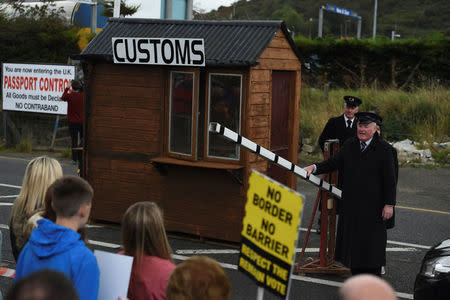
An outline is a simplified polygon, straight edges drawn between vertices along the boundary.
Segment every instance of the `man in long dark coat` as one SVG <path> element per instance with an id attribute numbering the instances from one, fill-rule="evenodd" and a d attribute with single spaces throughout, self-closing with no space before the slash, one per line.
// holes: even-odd
<path id="1" fill-rule="evenodd" d="M 349 138 L 356 136 L 356 130 L 355 115 L 358 111 L 359 107 L 363 101 L 358 98 L 353 96 L 344 96 L 345 103 L 344 110 L 343 114 L 337 117 L 330 118 L 324 128 L 319 138 L 319 144 L 323 153 L 324 149 L 324 144 L 326 140 L 333 139 L 339 139 L 340 147 Z"/>
<path id="2" fill-rule="evenodd" d="M 379 117 L 375 113 L 366 112 L 358 114 L 357 136 L 346 141 L 340 151 L 333 157 L 323 162 L 305 167 L 308 175 L 312 173 L 319 174 L 325 173 L 339 169 L 343 173 L 341 211 L 338 222 L 335 258 L 351 269 L 352 274 L 369 273 L 380 276 L 381 266 L 385 265 L 386 259 L 386 249 L 387 235 L 385 222 L 392 217 L 395 202 L 396 184 L 395 171 L 392 152 L 384 143 L 380 142 L 376 129 L 376 122 Z"/>

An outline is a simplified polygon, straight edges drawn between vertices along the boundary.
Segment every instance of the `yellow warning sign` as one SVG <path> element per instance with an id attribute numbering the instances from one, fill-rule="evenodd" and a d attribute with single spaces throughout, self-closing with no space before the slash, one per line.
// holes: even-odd
<path id="1" fill-rule="evenodd" d="M 298 193 L 253 170 L 249 179 L 249 188 L 247 194 L 247 200 L 245 208 L 245 216 L 243 222 L 241 251 L 238 265 L 240 270 L 255 279 L 258 284 L 264 286 L 273 292 L 286 297 L 291 269 L 293 263 L 303 202 L 303 197 Z"/>

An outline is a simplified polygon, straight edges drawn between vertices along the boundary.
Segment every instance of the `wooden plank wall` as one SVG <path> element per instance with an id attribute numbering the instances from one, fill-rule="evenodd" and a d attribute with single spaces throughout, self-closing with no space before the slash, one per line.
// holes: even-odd
<path id="1" fill-rule="evenodd" d="M 92 218 L 118 223 L 128 206 L 137 201 L 162 201 L 161 190 L 162 180 L 154 166 L 148 161 L 151 157 L 159 155 L 161 147 L 161 125 L 164 86 L 161 68 L 147 68 L 140 66 L 132 66 L 104 64 L 94 65 L 89 80 L 90 96 L 89 109 L 87 151 L 87 178 L 94 188 L 95 194 L 92 213 Z"/>
<path id="2" fill-rule="evenodd" d="M 161 156 L 163 137 L 162 123 L 164 118 L 165 86 L 164 71 L 157 68 L 146 68 L 131 66 L 95 65 L 90 75 L 89 86 L 91 91 L 89 106 L 87 160 L 87 178 L 93 187 L 95 193 L 91 215 L 93 219 L 118 223 L 128 207 L 137 201 L 153 201 L 158 203 L 164 212 L 166 230 L 187 233 L 203 237 L 236 242 L 240 241 L 240 235 L 244 211 L 242 187 L 229 171 L 222 169 L 204 168 L 163 164 L 157 169 L 150 161 L 151 157 Z"/>
<path id="3" fill-rule="evenodd" d="M 171 231 L 188 233 L 202 237 L 235 242 L 239 242 L 241 238 L 242 218 L 244 214 L 244 203 L 241 191 L 242 187 L 235 179 L 229 171 L 222 169 L 203 168 L 173 165 L 164 166 L 165 198 L 163 205 L 166 230 Z"/>
<path id="4" fill-rule="evenodd" d="M 295 163 L 297 162 L 298 138 L 299 105 L 300 101 L 300 78 L 301 64 L 281 29 L 280 29 L 271 42 L 258 59 L 258 65 L 250 69 L 250 81 L 249 100 L 247 105 L 248 113 L 248 138 L 270 150 L 271 114 L 272 84 L 272 71 L 295 71 L 295 90 L 292 91 L 295 96 L 295 103 L 291 103 L 289 120 L 292 139 L 292 143 L 290 146 L 290 159 Z M 254 154 L 249 154 L 247 166 L 247 170 L 255 169 L 260 172 L 267 173 L 268 162 L 262 158 Z M 296 181 L 291 178 L 289 180 L 291 187 L 295 189 Z"/>

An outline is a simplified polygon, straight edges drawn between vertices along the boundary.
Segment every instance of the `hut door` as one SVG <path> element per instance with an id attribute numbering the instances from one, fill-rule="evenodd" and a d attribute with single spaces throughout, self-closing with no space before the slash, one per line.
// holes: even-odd
<path id="1" fill-rule="evenodd" d="M 284 158 L 289 160 L 288 153 L 288 143 L 289 139 L 288 135 L 289 125 L 289 108 L 291 88 L 291 79 L 293 75 L 293 72 L 289 72 L 273 71 L 272 76 L 272 103 L 271 110 L 272 114 L 271 123 L 271 146 L 270 144 L 271 151 Z M 288 171 L 272 163 L 269 163 L 268 175 L 275 180 L 286 185 L 288 178 Z"/>

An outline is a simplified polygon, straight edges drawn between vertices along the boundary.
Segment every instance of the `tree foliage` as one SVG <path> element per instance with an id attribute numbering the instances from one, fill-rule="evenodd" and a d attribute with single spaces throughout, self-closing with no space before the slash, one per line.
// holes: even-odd
<path id="1" fill-rule="evenodd" d="M 378 2 L 377 35 L 391 37 L 391 33 L 394 29 L 403 38 L 424 37 L 434 32 L 440 32 L 447 36 L 450 36 L 450 6 L 447 0 L 384 0 Z M 296 12 L 302 18 L 300 29 L 296 29 L 296 33 L 308 37 L 311 31 L 313 39 L 317 35 L 319 8 L 328 2 L 314 0 L 240 0 L 235 2 L 229 7 L 222 7 L 207 14 L 194 13 L 194 17 L 198 19 L 235 19 L 264 20 L 281 18 L 286 21 L 288 27 L 294 25 L 285 17 L 288 15 L 274 15 L 274 12 L 288 8 Z M 357 12 L 362 18 L 362 38 L 371 38 L 372 34 L 374 10 L 374 0 L 333 0 L 331 4 Z M 357 19 L 325 11 L 323 23 L 324 31 L 336 37 L 343 36 L 346 28 L 349 36 L 356 36 L 357 28 Z"/>
<path id="2" fill-rule="evenodd" d="M 301 29 L 303 24 L 303 16 L 295 11 L 294 9 L 288 6 L 284 6 L 280 9 L 278 9 L 274 11 L 271 15 L 272 19 L 280 20 L 284 20 L 286 23 L 288 27 L 288 29 L 294 32 L 300 32 Z"/>
<path id="3" fill-rule="evenodd" d="M 300 37 L 295 40 L 297 46 L 302 57 L 302 62 L 311 68 L 305 69 L 303 77 L 311 86 L 319 86 L 325 83 L 331 83 L 336 87 L 354 88 L 375 87 L 408 89 L 425 86 L 433 82 L 443 85 L 450 84 L 450 38 L 439 34 L 423 39 L 391 40 L 384 38 L 373 40 L 337 40 L 330 38 L 312 40 Z"/>
<path id="4" fill-rule="evenodd" d="M 134 14 L 139 10 L 140 6 L 141 5 L 128 5 L 125 0 L 121 0 L 120 3 L 120 15 L 121 17 L 130 16 Z M 102 13 L 103 16 L 109 17 L 113 17 L 114 4 L 114 0 L 101 0 L 100 2 L 105 8 L 105 9 Z"/>
<path id="5" fill-rule="evenodd" d="M 66 63 L 69 55 L 79 53 L 79 49 L 77 45 L 78 37 L 77 32 L 77 28 L 67 23 L 62 16 L 63 9 L 56 9 L 52 1 L 45 1 L 42 6 L 28 7 L 21 6 L 21 3 L 11 3 L 16 10 L 14 16 L 8 15 L 4 12 L 0 13 L 0 61 L 5 62 L 36 62 L 59 63 Z"/>

